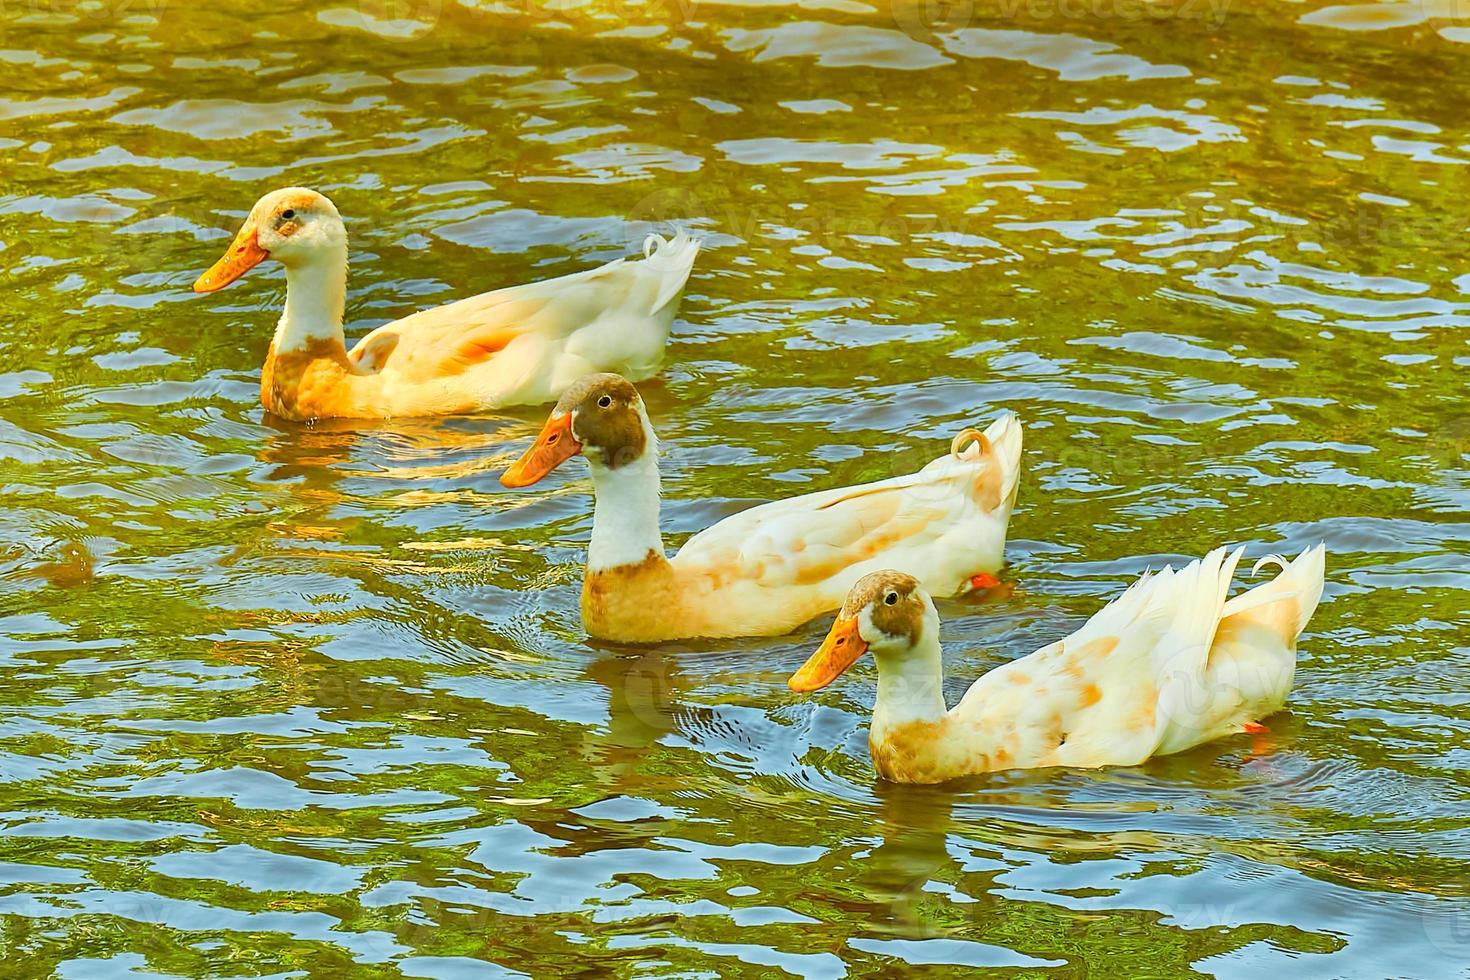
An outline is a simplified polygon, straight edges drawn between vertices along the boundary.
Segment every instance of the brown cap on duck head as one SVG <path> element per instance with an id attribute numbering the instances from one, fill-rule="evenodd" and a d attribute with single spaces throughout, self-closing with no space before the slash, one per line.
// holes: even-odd
<path id="1" fill-rule="evenodd" d="M 792 690 L 806 692 L 817 690 L 832 682 L 854 663 L 872 644 L 900 638 L 910 647 L 915 646 L 924 627 L 926 607 L 917 579 L 899 571 L 883 570 L 870 573 L 853 585 L 828 634 L 819 648 L 789 680 L 788 685 Z M 862 634 L 862 612 L 870 609 L 869 620 L 882 636 L 870 637 Z"/>
<path id="2" fill-rule="evenodd" d="M 500 478 L 506 487 L 522 487 L 534 484 L 571 456 L 583 452 L 591 461 L 614 469 L 637 460 L 647 450 L 647 439 L 640 410 L 641 399 L 635 387 L 620 375 L 604 373 L 583 376 L 563 393 L 535 442 Z"/>
<path id="3" fill-rule="evenodd" d="M 917 594 L 920 584 L 915 577 L 896 570 L 881 570 L 864 575 L 850 590 L 841 611 L 842 616 L 856 619 L 864 608 L 871 607 L 872 624 L 885 635 L 894 638 L 906 637 L 910 646 L 916 644 L 923 627 L 926 611 L 922 598 Z"/>

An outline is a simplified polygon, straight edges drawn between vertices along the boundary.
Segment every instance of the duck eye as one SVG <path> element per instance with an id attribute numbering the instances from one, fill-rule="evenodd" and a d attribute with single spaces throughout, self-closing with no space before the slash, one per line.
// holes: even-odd
<path id="1" fill-rule="evenodd" d="M 896 604 L 899 597 L 896 591 L 890 591 L 884 596 L 884 603 L 891 606 Z"/>
<path id="2" fill-rule="evenodd" d="M 288 208 L 281 212 L 281 217 L 288 220 L 295 217 L 295 210 Z"/>
<path id="3" fill-rule="evenodd" d="M 611 406 L 612 402 L 611 396 L 605 394 L 599 398 L 597 402 L 598 406 L 602 408 L 607 408 Z"/>

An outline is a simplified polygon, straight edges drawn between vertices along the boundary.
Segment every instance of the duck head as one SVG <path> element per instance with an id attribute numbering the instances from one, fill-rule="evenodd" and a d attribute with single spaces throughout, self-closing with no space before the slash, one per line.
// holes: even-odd
<path id="1" fill-rule="evenodd" d="M 843 673 L 865 652 L 871 650 L 880 661 L 905 659 L 924 641 L 938 637 L 938 616 L 931 599 L 913 576 L 894 570 L 882 570 L 866 574 L 853 585 L 827 636 L 819 648 L 789 680 L 788 685 L 793 691 L 808 692 L 824 688 Z"/>
<path id="2" fill-rule="evenodd" d="M 308 188 L 292 187 L 269 192 L 255 204 L 225 255 L 197 279 L 192 289 L 199 293 L 214 292 L 228 285 L 268 257 L 282 262 L 289 270 L 324 263 L 340 266 L 345 263 L 347 238 L 345 226 L 334 204 L 325 196 Z"/>
<path id="3" fill-rule="evenodd" d="M 520 488 L 534 484 L 567 460 L 578 454 L 584 455 L 595 469 L 617 470 L 642 460 L 655 451 L 655 441 L 640 395 L 630 382 L 615 373 L 585 375 L 563 393 L 534 443 L 500 477 L 502 485 L 509 488 Z"/>

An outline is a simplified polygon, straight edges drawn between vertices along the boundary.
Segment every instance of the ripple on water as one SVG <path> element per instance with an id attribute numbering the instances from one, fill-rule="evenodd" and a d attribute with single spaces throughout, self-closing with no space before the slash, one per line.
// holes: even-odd
<path id="1" fill-rule="evenodd" d="M 317 4 L 286 10 L 250 1 L 237 9 L 90 10 L 3 5 L 7 185 L 0 199 L 0 267 L 9 273 L 0 390 L 0 897 L 8 954 L 56 976 L 141 975 L 883 975 L 935 967 L 1015 974 L 1448 976 L 1464 972 L 1467 874 L 1467 453 L 1462 171 L 1465 18 L 1449 4 L 1286 5 L 1249 12 L 1194 6 L 990 9 L 820 0 L 715 4 L 672 20 L 655 7 Z M 943 452 L 956 430 L 1012 408 L 1027 422 L 1026 472 L 1002 594 L 941 602 L 951 704 L 979 674 L 1069 633 L 1143 570 L 1237 542 L 1252 556 L 1329 544 L 1328 589 L 1303 639 L 1293 699 L 1267 728 L 1124 771 L 1003 773 L 932 788 L 876 782 L 866 746 L 876 678 L 870 660 L 815 696 L 792 695 L 783 682 L 822 639 L 825 619 L 783 638 L 624 648 L 585 641 L 577 592 L 592 506 L 581 461 L 516 494 L 495 479 L 544 421 L 544 407 L 470 419 L 292 425 L 261 414 L 257 378 L 285 285 L 273 262 L 211 298 L 189 291 L 265 186 L 319 185 L 339 203 L 351 233 L 350 335 L 434 303 L 636 254 L 645 235 L 677 223 L 705 240 L 661 377 L 640 386 L 661 439 L 668 543 L 764 499 L 909 472 Z"/>

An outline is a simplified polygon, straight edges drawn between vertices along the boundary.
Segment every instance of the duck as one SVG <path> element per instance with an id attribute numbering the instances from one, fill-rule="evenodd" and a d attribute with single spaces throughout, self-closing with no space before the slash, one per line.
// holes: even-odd
<path id="1" fill-rule="evenodd" d="M 1261 559 L 1282 569 L 1274 579 L 1227 600 L 1226 596 L 1243 550 L 1218 549 L 1178 570 L 1147 573 L 1071 635 L 981 675 L 952 710 L 945 703 L 939 619 L 931 596 L 918 579 L 900 569 L 869 572 L 853 585 L 824 641 L 787 683 L 794 692 L 811 692 L 827 686 L 870 650 L 879 674 L 868 743 L 875 770 L 884 780 L 897 783 L 930 784 L 993 771 L 1054 767 L 1090 768 L 1137 765 L 1154 756 L 1173 754 L 1234 733 L 1266 731 L 1260 720 L 1282 709 L 1294 680 L 1297 640 L 1316 609 L 1324 587 L 1325 547 L 1317 544 L 1288 563 L 1277 555 Z"/>
<path id="2" fill-rule="evenodd" d="M 660 480 L 656 437 L 638 390 L 626 377 L 600 372 L 580 379 L 562 395 L 533 443 L 500 477 L 505 488 L 530 487 L 576 454 L 585 457 L 591 473 L 595 503 L 581 596 L 582 623 L 591 638 L 623 643 L 654 643 L 676 639 L 779 635 L 839 606 L 854 581 L 875 568 L 895 567 L 912 574 L 938 595 L 995 586 L 1020 474 L 1022 439 L 1021 424 L 1013 413 L 1001 414 L 983 433 L 970 427 L 954 436 L 949 452 L 914 473 L 863 485 L 841 487 L 758 505 L 726 518 L 690 537 L 672 558 L 666 555 L 659 524 Z"/>
<path id="3" fill-rule="evenodd" d="M 311 188 L 289 187 L 269 192 L 255 203 L 226 253 L 193 283 L 195 293 L 211 293 L 224 288 L 269 257 L 286 267 L 287 298 L 261 373 L 261 402 L 269 413 L 295 422 L 324 418 L 383 418 L 462 414 L 553 401 L 572 383 L 589 372 L 615 370 L 642 379 L 656 373 L 687 280 L 701 245 L 681 231 L 670 240 L 652 234 L 644 242 L 644 262 L 620 260 L 566 276 L 492 291 L 412 314 L 374 329 L 348 351 L 343 332 L 348 250 L 346 226 L 331 199 Z"/>

